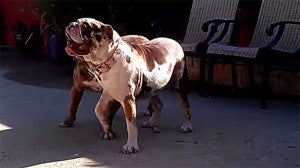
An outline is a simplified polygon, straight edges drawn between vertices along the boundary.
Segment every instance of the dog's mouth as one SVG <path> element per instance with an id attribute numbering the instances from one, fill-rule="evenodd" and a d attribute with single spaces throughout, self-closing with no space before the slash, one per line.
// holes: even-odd
<path id="1" fill-rule="evenodd" d="M 79 23 L 73 22 L 66 28 L 65 33 L 67 38 L 67 42 L 66 51 L 70 56 L 82 56 L 87 55 L 91 52 L 92 46 L 92 41 L 91 37 L 93 32 L 92 28 L 90 27 L 88 23 L 83 23 L 80 25 Z"/>

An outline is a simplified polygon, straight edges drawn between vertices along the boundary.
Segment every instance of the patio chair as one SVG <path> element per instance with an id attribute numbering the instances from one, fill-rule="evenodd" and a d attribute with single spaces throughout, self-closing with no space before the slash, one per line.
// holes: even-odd
<path id="1" fill-rule="evenodd" d="M 213 42 L 217 42 L 223 44 L 228 44 L 231 37 L 232 25 L 227 25 L 221 24 L 225 21 L 230 20 L 234 20 L 238 6 L 240 0 L 193 0 L 192 6 L 188 23 L 184 39 L 181 45 L 184 51 L 188 54 L 192 56 L 196 56 L 196 47 L 199 43 L 202 44 L 202 48 L 205 52 L 199 56 L 203 56 L 205 53 L 209 43 Z M 200 84 L 204 83 L 205 77 L 205 64 L 204 59 L 200 58 Z M 229 31 L 223 31 L 227 29 Z M 210 31 L 208 31 L 210 27 Z"/>
<path id="2" fill-rule="evenodd" d="M 300 0 L 263 0 L 261 6 L 260 11 L 252 39 L 248 47 L 237 47 L 215 43 L 209 45 L 206 56 L 209 62 L 208 89 L 211 95 L 213 78 L 214 64 L 218 63 L 225 64 L 232 64 L 232 77 L 234 82 L 233 85 L 237 86 L 236 67 L 238 65 L 248 65 L 251 69 L 254 63 L 261 63 L 258 65 L 262 65 L 263 73 L 262 71 L 261 90 L 260 94 L 261 100 L 261 108 L 267 108 L 267 103 L 268 83 L 270 67 L 272 65 L 280 65 L 281 68 L 286 67 L 294 67 L 297 69 L 299 66 L 300 31 L 299 21 L 300 21 Z M 249 78 L 253 83 L 253 72 L 249 70 Z"/>
<path id="3" fill-rule="evenodd" d="M 211 32 L 205 31 L 201 31 L 201 27 L 202 27 L 204 23 L 210 21 L 214 23 L 215 22 L 211 20 L 219 19 L 230 20 L 234 20 L 238 5 L 239 0 L 193 0 L 193 2 L 187 27 L 184 39 L 181 45 L 184 51 L 195 52 L 196 47 L 199 42 L 205 41 L 209 43 L 215 40 L 219 37 L 221 33 L 220 31 L 216 32 L 214 37 L 207 38 Z M 231 26 L 219 43 L 226 44 L 230 41 L 231 31 L 232 27 Z M 224 25 L 221 25 L 219 30 L 223 30 Z"/>

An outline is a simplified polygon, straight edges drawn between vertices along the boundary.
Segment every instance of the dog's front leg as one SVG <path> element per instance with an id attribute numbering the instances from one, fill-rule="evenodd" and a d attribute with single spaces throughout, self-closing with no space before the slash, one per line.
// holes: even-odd
<path id="1" fill-rule="evenodd" d="M 135 153 L 139 151 L 137 140 L 138 136 L 138 133 L 136 123 L 136 107 L 135 98 L 131 95 L 127 96 L 126 96 L 122 105 L 125 113 L 127 128 L 128 134 L 128 138 L 127 142 L 122 148 L 122 152 L 126 154 Z"/>
<path id="2" fill-rule="evenodd" d="M 113 98 L 105 91 L 104 90 L 95 108 L 95 113 L 101 124 L 102 128 L 101 138 L 106 140 L 109 139 L 113 139 L 114 135 L 113 136 L 112 126 L 113 118 L 115 113 L 117 112 L 121 105 L 118 101 Z"/>
<path id="3" fill-rule="evenodd" d="M 84 89 L 83 89 L 76 87 L 75 88 L 74 84 L 71 90 L 71 103 L 69 113 L 67 118 L 63 122 L 58 125 L 61 127 L 72 127 L 74 122 L 76 119 L 76 115 L 78 107 L 84 92 Z"/>

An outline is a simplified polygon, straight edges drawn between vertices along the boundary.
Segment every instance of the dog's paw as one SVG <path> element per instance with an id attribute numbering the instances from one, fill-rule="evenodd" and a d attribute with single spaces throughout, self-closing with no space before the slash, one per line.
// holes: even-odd
<path id="1" fill-rule="evenodd" d="M 139 152 L 139 149 L 137 143 L 134 144 L 128 143 L 124 145 L 121 150 L 122 152 L 122 153 L 126 154 L 137 153 Z"/>
<path id="2" fill-rule="evenodd" d="M 144 116 L 151 116 L 152 114 L 148 109 L 143 112 Z"/>
<path id="3" fill-rule="evenodd" d="M 192 132 L 192 126 L 190 125 L 184 125 L 186 124 L 182 125 L 180 128 L 180 131 L 183 133 L 187 133 Z"/>
<path id="4" fill-rule="evenodd" d="M 152 127 L 149 121 L 144 121 L 142 125 L 143 128 L 151 128 Z"/>
<path id="5" fill-rule="evenodd" d="M 114 137 L 114 133 L 112 132 L 102 132 L 100 135 L 101 139 L 106 140 L 112 140 Z"/>
<path id="6" fill-rule="evenodd" d="M 158 126 L 156 126 L 152 125 L 149 121 L 145 121 L 144 123 L 143 121 L 142 127 L 145 128 L 151 128 L 154 134 L 155 133 L 160 133 L 160 130 Z"/>
<path id="7" fill-rule="evenodd" d="M 72 127 L 74 122 L 75 121 L 71 119 L 67 119 L 63 122 L 59 123 L 59 127 Z"/>
<path id="8" fill-rule="evenodd" d="M 159 127 L 155 126 L 153 126 L 152 129 L 153 133 L 156 133 L 154 134 L 159 133 L 160 133 L 160 131 Z"/>

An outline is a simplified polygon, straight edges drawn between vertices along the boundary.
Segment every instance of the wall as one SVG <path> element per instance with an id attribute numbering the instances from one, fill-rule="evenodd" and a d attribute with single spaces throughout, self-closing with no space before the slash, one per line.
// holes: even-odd
<path id="1" fill-rule="evenodd" d="M 3 21 L 2 21 L 4 25 L 3 31 L 5 44 L 13 46 L 15 45 L 14 35 L 15 33 L 14 29 L 19 22 L 21 22 L 30 27 L 31 26 L 39 25 L 40 23 L 40 16 L 38 11 L 39 5 L 38 1 L 36 0 L 1 0 L 0 3 L 0 8 L 1 14 Z"/>

